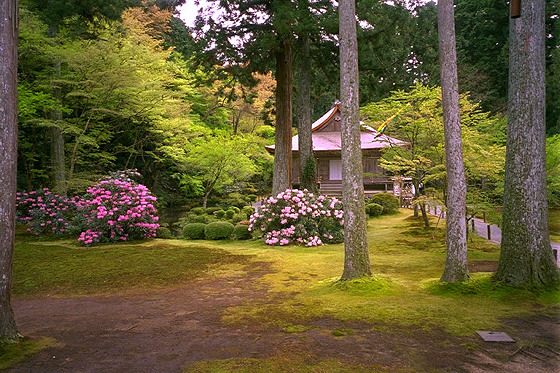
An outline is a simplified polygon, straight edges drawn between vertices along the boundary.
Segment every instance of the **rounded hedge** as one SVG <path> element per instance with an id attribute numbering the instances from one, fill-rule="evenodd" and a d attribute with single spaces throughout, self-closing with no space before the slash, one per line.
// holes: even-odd
<path id="1" fill-rule="evenodd" d="M 240 224 L 242 225 L 236 225 L 233 230 L 233 238 L 239 240 L 246 240 L 252 238 L 252 234 L 249 230 L 249 226 L 248 225 L 244 225 Z"/>
<path id="2" fill-rule="evenodd" d="M 214 222 L 207 225 L 204 230 L 204 235 L 206 239 L 211 240 L 228 239 L 231 235 L 234 228 L 234 225 L 228 222 L 222 221 L 218 222 Z"/>
<path id="3" fill-rule="evenodd" d="M 228 219 L 232 219 L 232 218 L 236 213 L 236 211 L 231 208 L 226 211 L 225 212 L 225 218 Z"/>
<path id="4" fill-rule="evenodd" d="M 226 213 L 226 211 L 222 209 L 221 209 L 217 211 L 216 210 L 215 216 L 219 219 L 223 219 Z"/>
<path id="5" fill-rule="evenodd" d="M 185 238 L 190 239 L 204 239 L 205 237 L 205 229 L 207 225 L 208 224 L 200 223 L 189 223 L 191 224 L 186 224 L 183 229 L 183 234 L 181 235 Z"/>
<path id="6" fill-rule="evenodd" d="M 202 207 L 195 207 L 190 210 L 190 213 L 197 215 L 201 215 L 205 213 L 205 209 Z"/>
<path id="7" fill-rule="evenodd" d="M 382 208 L 384 207 L 379 204 L 375 203 L 371 203 L 365 206 L 367 215 L 371 217 L 375 217 L 380 215 L 382 214 L 384 209 Z"/>
<path id="8" fill-rule="evenodd" d="M 222 209 L 219 207 L 209 207 L 207 208 L 206 208 L 205 212 L 207 213 L 205 214 L 211 215 L 215 214 L 218 211 Z"/>
<path id="9" fill-rule="evenodd" d="M 395 196 L 391 194 L 385 193 L 379 193 L 373 195 L 368 203 L 373 203 L 381 205 L 383 208 L 383 214 L 389 214 L 396 213 L 400 206 L 399 199 Z"/>
<path id="10" fill-rule="evenodd" d="M 255 208 L 252 206 L 244 206 L 242 210 L 241 211 L 248 216 L 252 215 L 255 212 Z"/>

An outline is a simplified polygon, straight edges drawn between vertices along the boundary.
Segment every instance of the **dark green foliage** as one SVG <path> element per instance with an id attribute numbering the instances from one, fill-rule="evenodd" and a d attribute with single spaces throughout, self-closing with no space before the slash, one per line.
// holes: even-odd
<path id="1" fill-rule="evenodd" d="M 370 204 L 380 204 L 383 208 L 383 214 L 392 214 L 397 212 L 400 206 L 398 198 L 391 194 L 385 193 L 380 193 L 372 196 L 370 200 Z"/>
<path id="2" fill-rule="evenodd" d="M 301 177 L 301 189 L 306 189 L 314 193 L 318 192 L 317 179 L 317 168 L 315 160 L 313 157 L 309 157 L 303 169 L 303 173 Z"/>
<path id="3" fill-rule="evenodd" d="M 206 239 L 211 240 L 228 239 L 231 235 L 234 228 L 234 225 L 228 222 L 221 221 L 219 222 L 214 222 L 207 225 L 204 230 L 204 235 Z"/>
<path id="4" fill-rule="evenodd" d="M 216 210 L 215 216 L 219 219 L 223 219 L 226 213 L 226 211 L 222 209 L 221 209 L 217 211 Z"/>
<path id="5" fill-rule="evenodd" d="M 192 208 L 190 212 L 193 214 L 197 215 L 201 215 L 205 213 L 205 209 L 201 207 L 194 207 L 196 208 Z"/>
<path id="6" fill-rule="evenodd" d="M 236 211 L 231 208 L 226 211 L 225 212 L 225 218 L 228 219 L 232 219 L 233 217 L 236 213 Z"/>
<path id="7" fill-rule="evenodd" d="M 382 205 L 375 203 L 371 203 L 366 205 L 366 212 L 368 216 L 373 217 L 380 216 L 383 212 L 384 209 Z"/>
<path id="8" fill-rule="evenodd" d="M 233 230 L 233 238 L 239 240 L 246 240 L 252 238 L 252 234 L 249 230 L 249 229 L 248 225 L 244 225 L 243 224 L 239 225 L 236 225 Z"/>
<path id="9" fill-rule="evenodd" d="M 183 229 L 183 235 L 182 233 L 183 238 L 192 239 L 204 239 L 205 237 L 205 229 L 207 225 L 203 223 L 189 223 L 191 224 L 186 224 Z"/>
<path id="10" fill-rule="evenodd" d="M 174 238 L 172 233 L 169 227 L 168 228 L 168 224 L 162 224 L 157 230 L 156 235 L 157 233 L 156 237 L 159 238 L 169 239 Z"/>

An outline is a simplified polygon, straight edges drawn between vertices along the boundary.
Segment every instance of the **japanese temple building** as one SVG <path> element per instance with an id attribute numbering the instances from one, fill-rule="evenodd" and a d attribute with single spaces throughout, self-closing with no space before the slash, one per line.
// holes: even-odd
<path id="1" fill-rule="evenodd" d="M 341 114 L 339 105 L 334 105 L 329 111 L 312 124 L 312 132 L 313 150 L 316 160 L 318 180 L 320 185 L 320 192 L 326 194 L 341 194 L 342 184 L 341 139 Z M 394 184 L 393 180 L 379 164 L 382 149 L 391 146 L 406 146 L 406 142 L 383 135 L 376 138 L 377 131 L 368 126 L 361 125 L 361 143 L 364 178 L 364 189 L 366 194 L 383 192 L 399 194 L 395 189 L 399 186 Z M 298 134 L 292 137 L 293 168 L 292 177 L 294 187 L 298 187 L 300 176 L 300 168 Z M 265 147 L 269 152 L 274 153 L 274 145 Z"/>

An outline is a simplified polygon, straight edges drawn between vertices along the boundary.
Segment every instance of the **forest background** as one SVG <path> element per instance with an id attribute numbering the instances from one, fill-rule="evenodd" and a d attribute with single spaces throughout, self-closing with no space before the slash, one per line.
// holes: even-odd
<path id="1" fill-rule="evenodd" d="M 186 208 L 203 205 L 243 205 L 271 192 L 273 159 L 263 148 L 275 141 L 275 69 L 274 54 L 279 40 L 266 27 L 283 21 L 295 46 L 304 34 L 309 40 L 309 55 L 295 47 L 294 64 L 307 59 L 311 78 L 311 101 L 305 104 L 316 119 L 331 107 L 339 95 L 338 19 L 335 4 L 330 1 L 293 1 L 280 8 L 274 1 L 222 1 L 223 12 L 216 12 L 219 1 L 207 1 L 215 8 L 203 8 L 193 26 L 186 26 L 178 17 L 177 7 L 186 0 L 135 0 L 79 2 L 20 0 L 18 191 L 49 187 L 62 194 L 78 194 L 108 173 L 125 169 L 136 169 L 144 176 L 142 181 L 158 198 L 160 212 L 172 216 Z M 409 102 L 411 107 L 391 123 L 386 134 L 414 144 L 408 154 L 398 154 L 388 151 L 384 156 L 388 172 L 410 176 L 423 183 L 437 197 L 445 191 L 445 160 L 439 72 L 436 4 L 431 2 L 359 0 L 357 4 L 361 107 L 363 119 L 374 128 Z M 455 14 L 465 160 L 469 187 L 469 203 L 501 205 L 506 121 L 508 69 L 508 6 L 498 0 L 457 0 Z M 547 183 L 550 206 L 560 206 L 560 36 L 559 1 L 547 1 Z M 297 108 L 299 70 L 294 70 L 294 104 Z M 244 28 L 242 36 L 227 34 L 223 26 Z M 294 134 L 299 123 L 294 115 Z"/>

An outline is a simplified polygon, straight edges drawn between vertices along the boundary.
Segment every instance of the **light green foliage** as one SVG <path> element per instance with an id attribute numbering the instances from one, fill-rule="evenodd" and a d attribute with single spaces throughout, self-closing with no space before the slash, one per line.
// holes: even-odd
<path id="1" fill-rule="evenodd" d="M 559 134 L 547 138 L 546 144 L 546 156 L 547 190 L 548 200 L 550 205 L 556 207 L 560 207 L 560 134 Z"/>
<path id="2" fill-rule="evenodd" d="M 208 224 L 205 228 L 204 232 L 205 238 L 209 240 L 213 240 L 228 239 L 231 235 L 234 228 L 234 225 L 228 222 L 222 221 L 217 222 L 213 222 Z"/>
<path id="3" fill-rule="evenodd" d="M 232 137 L 222 133 L 219 133 L 214 136 L 194 141 L 186 156 L 181 163 L 184 170 L 197 171 L 192 177 L 200 182 L 204 189 L 203 198 L 203 205 L 204 207 L 210 194 L 215 190 L 220 191 L 224 186 L 247 180 L 250 176 L 256 172 L 256 167 L 252 157 L 257 157 L 260 151 L 257 144 L 253 143 L 251 138 L 239 136 Z"/>
<path id="4" fill-rule="evenodd" d="M 362 117 L 373 123 L 374 127 L 409 103 L 409 107 L 390 123 L 386 134 L 409 143 L 409 147 L 391 147 L 386 150 L 381 161 L 381 166 L 394 174 L 411 177 L 417 191 L 418 185 L 431 186 L 444 192 L 446 183 L 443 125 L 440 88 L 432 88 L 417 84 L 408 91 L 396 91 L 387 99 L 367 105 L 361 109 Z M 503 176 L 504 147 L 500 145 L 503 134 L 503 120 L 480 111 L 477 105 L 470 102 L 466 95 L 460 98 L 464 160 L 468 183 L 492 196 L 501 193 L 496 191 Z"/>

